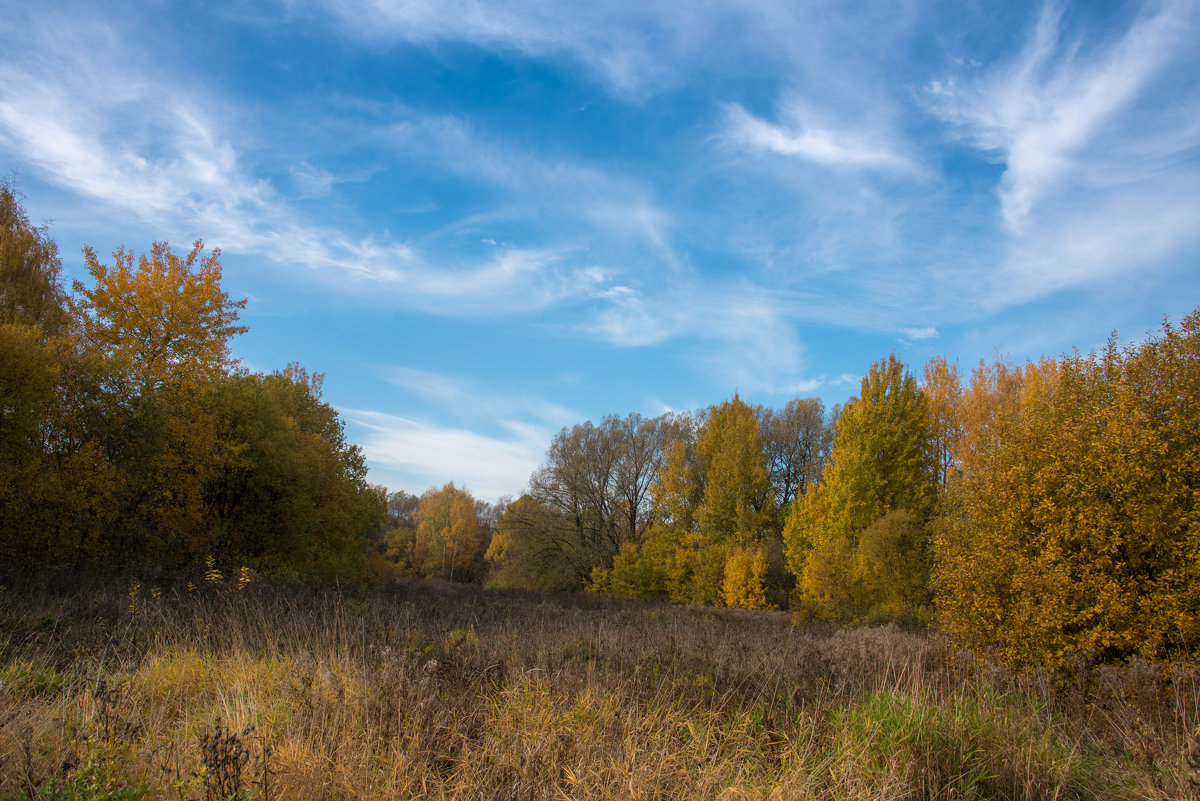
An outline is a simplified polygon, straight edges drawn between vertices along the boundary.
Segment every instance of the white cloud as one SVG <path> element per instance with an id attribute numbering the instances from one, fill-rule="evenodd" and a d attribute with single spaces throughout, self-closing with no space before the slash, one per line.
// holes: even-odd
<path id="1" fill-rule="evenodd" d="M 816 393 L 820 388 L 828 383 L 823 377 L 819 378 L 803 379 L 792 383 L 785 388 L 785 394 L 806 396 Z"/>
<path id="2" fill-rule="evenodd" d="M 473 491 L 477 497 L 494 500 L 504 494 L 518 494 L 543 459 L 554 432 L 583 420 L 582 414 L 532 394 L 499 390 L 476 379 L 444 374 L 405 366 L 392 365 L 376 368 L 381 378 L 428 403 L 438 421 L 413 415 L 399 416 L 371 410 L 343 409 L 341 414 L 365 431 L 360 440 L 377 482 L 416 493 L 452 481 Z M 480 428 L 499 430 L 499 434 L 481 433 Z M 447 424 L 445 420 L 457 420 L 460 425 Z"/>
<path id="3" fill-rule="evenodd" d="M 963 139 L 1005 166 L 996 192 L 1007 239 L 993 269 L 976 271 L 963 296 L 972 306 L 991 312 L 1072 288 L 1100 287 L 1116 279 L 1129 280 L 1139 271 L 1158 271 L 1178 260 L 1193 258 L 1199 247 L 1200 171 L 1193 154 L 1200 143 L 1200 90 L 1182 77 L 1200 68 L 1193 43 L 1200 34 L 1198 7 L 1193 2 L 1148 3 L 1121 32 L 1074 30 L 1072 17 L 1056 4 L 1046 4 L 1022 50 L 1009 61 L 986 65 L 929 85 L 924 95 L 928 108 L 953 126 Z"/>
<path id="4" fill-rule="evenodd" d="M 674 341 L 689 343 L 683 349 L 686 359 L 710 378 L 748 392 L 785 392 L 805 381 L 799 377 L 804 371 L 803 347 L 795 331 L 796 315 L 800 310 L 787 292 L 756 285 L 749 281 L 722 282 L 709 278 L 701 281 L 687 274 L 650 283 L 643 289 L 622 285 L 611 290 L 589 320 L 582 324 L 583 331 L 623 347 L 648 347 Z"/>
<path id="5" fill-rule="evenodd" d="M 293 182 L 302 197 L 325 197 L 330 194 L 336 181 L 335 176 L 329 171 L 305 162 L 293 166 L 290 170 Z"/>
<path id="6" fill-rule="evenodd" d="M 367 39 L 386 37 L 424 43 L 444 40 L 469 42 L 483 47 L 517 51 L 532 57 L 569 57 L 603 80 L 617 94 L 636 98 L 659 86 L 672 84 L 678 79 L 677 56 L 693 55 L 717 23 L 716 6 L 695 8 L 700 12 L 683 15 L 644 3 L 563 4 L 552 0 L 512 3 L 471 0 L 326 0 L 322 1 L 348 29 Z"/>
<path id="7" fill-rule="evenodd" d="M 857 4 L 779 0 L 742 0 L 736 3 L 698 0 L 683 5 L 669 0 L 611 0 L 599 3 L 566 3 L 550 0 L 313 0 L 306 4 L 324 8 L 350 33 L 368 42 L 404 41 L 426 45 L 442 42 L 464 42 L 500 53 L 518 53 L 528 58 L 574 62 L 616 96 L 637 103 L 705 75 L 722 79 L 738 75 L 789 74 L 822 84 L 829 99 L 872 86 L 874 69 L 862 55 L 882 52 L 927 17 L 918 3 Z M 873 99 L 881 101 L 883 93 L 875 90 Z"/>
<path id="8" fill-rule="evenodd" d="M 1163 178 L 1151 185 L 1135 185 L 1108 192 L 1098 192 L 1065 208 L 1055 203 L 1029 225 L 1025 236 L 1015 240 L 1002 268 L 982 285 L 987 290 L 982 299 L 985 306 L 994 307 L 1027 301 L 1063 288 L 1109 283 L 1122 276 L 1132 277 L 1190 249 L 1193 254 L 1200 253 L 1200 235 L 1196 221 L 1200 219 L 1200 198 L 1195 191 L 1200 174 L 1186 173 L 1170 179 Z"/>
<path id="9" fill-rule="evenodd" d="M 904 328 L 899 331 L 908 339 L 917 340 L 924 340 L 939 337 L 939 330 L 934 326 L 925 326 L 927 327 Z"/>
<path id="10" fill-rule="evenodd" d="M 566 263 L 567 252 L 545 249 L 500 248 L 480 262 L 466 267 L 439 268 L 425 262 L 397 278 L 401 288 L 424 311 L 448 315 L 477 315 L 510 314 L 537 311 L 573 298 L 592 296 L 604 281 L 604 275 L 588 267 L 581 268 Z"/>
<path id="11" fill-rule="evenodd" d="M 358 438 L 372 472 L 372 480 L 385 482 L 391 490 L 402 489 L 415 493 L 452 481 L 471 490 L 478 498 L 493 501 L 506 494 L 519 494 L 541 462 L 552 436 L 551 430 L 527 424 L 510 424 L 507 437 L 492 437 L 473 431 L 369 410 L 339 409 L 340 413 L 352 424 L 362 428 L 366 434 Z"/>
<path id="12" fill-rule="evenodd" d="M 500 391 L 475 379 L 447 375 L 405 366 L 390 365 L 378 368 L 379 374 L 388 382 L 437 405 L 440 410 L 458 418 L 495 420 L 508 425 L 517 425 L 513 417 L 531 419 L 541 426 L 558 428 L 578 422 L 583 418 L 579 413 L 541 398 L 524 394 Z"/>
<path id="13" fill-rule="evenodd" d="M 214 121 L 236 119 L 239 114 L 192 83 L 150 70 L 144 63 L 95 59 L 96 47 L 62 50 L 48 37 L 45 44 L 37 59 L 0 64 L 0 146 L 35 168 L 47 180 L 94 201 L 116 218 L 131 215 L 153 227 L 162 237 L 190 241 L 200 231 L 208 244 L 228 252 L 261 255 L 284 267 L 309 267 L 311 279 L 347 291 L 369 291 L 399 305 L 437 314 L 488 315 L 527 312 L 597 292 L 606 277 L 591 264 L 568 264 L 569 249 L 500 247 L 480 256 L 443 257 L 411 243 L 368 235 L 357 237 L 307 218 L 247 166 L 237 147 L 238 133 Z M 337 179 L 329 172 L 300 161 L 290 172 L 303 197 L 328 194 Z M 528 179 L 532 185 L 550 173 L 562 173 L 560 184 L 602 186 L 603 174 L 552 166 Z M 483 154 L 473 164 L 491 160 L 489 180 L 513 179 L 515 167 L 501 167 L 502 156 Z M 105 52 L 125 51 L 118 33 L 106 28 L 111 45 Z M 577 197 L 593 194 L 563 188 L 563 195 Z M 72 41 L 69 23 L 62 41 Z"/>
<path id="14" fill-rule="evenodd" d="M 734 103 L 726 106 L 726 120 L 723 138 L 730 143 L 753 150 L 765 150 L 779 155 L 807 160 L 828 167 L 867 168 L 908 171 L 915 169 L 910 161 L 893 150 L 883 136 L 855 131 L 837 130 L 811 110 L 799 104 L 794 104 L 787 110 L 788 125 L 777 125 L 756 117 Z"/>
<path id="15" fill-rule="evenodd" d="M 405 119 L 379 128 L 372 136 L 402 158 L 452 174 L 488 188 L 499 196 L 487 212 L 455 221 L 449 231 L 505 220 L 537 220 L 542 226 L 553 222 L 566 240 L 601 238 L 606 241 L 648 246 L 662 255 L 670 252 L 672 216 L 659 205 L 650 186 L 637 179 L 576 160 L 542 158 L 529 150 L 477 129 L 471 121 L 453 116 L 433 115 L 405 108 L 398 111 Z"/>
<path id="16" fill-rule="evenodd" d="M 1126 34 L 1106 47 L 1088 51 L 1066 38 L 1060 6 L 1047 3 L 1023 51 L 1011 62 L 988 69 L 980 79 L 935 81 L 926 90 L 930 108 L 948 121 L 961 126 L 966 137 L 982 149 L 997 153 L 1006 166 L 999 191 L 1004 219 L 1012 231 L 1020 233 L 1041 200 L 1057 192 L 1081 170 L 1104 155 L 1091 149 L 1136 103 L 1148 85 L 1194 37 L 1186 32 L 1194 27 L 1194 6 L 1184 3 L 1164 3 L 1156 13 L 1140 15 Z"/>

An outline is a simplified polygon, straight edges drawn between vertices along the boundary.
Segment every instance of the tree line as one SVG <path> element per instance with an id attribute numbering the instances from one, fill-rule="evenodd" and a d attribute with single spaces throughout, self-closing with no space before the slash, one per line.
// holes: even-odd
<path id="1" fill-rule="evenodd" d="M 1017 364 L 981 361 L 968 376 L 940 356 L 925 365 L 919 378 L 893 355 L 870 365 L 857 396 L 826 414 L 819 399 L 797 399 L 778 410 L 749 405 L 738 396 L 703 411 L 647 419 L 631 414 L 560 431 L 525 494 L 502 509 L 486 555 L 494 585 L 542 590 L 584 589 L 716 606 L 790 608 L 798 618 L 836 621 L 935 620 L 947 633 L 1018 662 L 1065 663 L 1073 659 L 1200 657 L 1200 314 L 1199 310 L 1141 342 L 1120 348 L 1113 338 L 1101 352 Z"/>
<path id="2" fill-rule="evenodd" d="M 206 252 L 199 241 L 184 255 L 159 241 L 144 255 L 120 248 L 109 263 L 85 248 L 87 279 L 63 288 L 59 252 L 45 230 L 31 225 L 10 184 L 0 188 L 0 515 L 3 524 L 0 557 L 9 566 L 57 564 L 169 569 L 201 564 L 207 557 L 289 576 L 366 576 L 386 527 L 386 492 L 367 483 L 363 453 L 346 439 L 336 411 L 321 399 L 322 378 L 295 364 L 264 375 L 243 369 L 230 357 L 229 340 L 247 329 L 237 323 L 246 301 L 232 299 L 221 287 L 220 251 Z"/>

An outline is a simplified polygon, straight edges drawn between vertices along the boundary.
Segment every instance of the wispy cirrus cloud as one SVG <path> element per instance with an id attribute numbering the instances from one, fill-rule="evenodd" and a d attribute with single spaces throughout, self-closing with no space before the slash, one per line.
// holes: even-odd
<path id="1" fill-rule="evenodd" d="M 718 377 L 723 382 L 747 391 L 790 392 L 801 386 L 810 392 L 814 386 L 806 374 L 805 349 L 795 330 L 798 307 L 791 304 L 792 294 L 761 286 L 749 280 L 700 282 L 687 274 L 645 286 L 620 285 L 609 290 L 604 301 L 580 327 L 585 333 L 622 347 L 651 347 L 668 343 L 688 342 L 680 357 L 706 375 Z"/>
<path id="2" fill-rule="evenodd" d="M 453 229 L 535 220 L 542 226 L 552 223 L 561 242 L 646 246 L 662 256 L 671 252 L 673 215 L 661 205 L 649 184 L 615 170 L 601 168 L 576 159 L 546 157 L 482 129 L 470 120 L 451 115 L 430 114 L 409 108 L 395 110 L 403 119 L 376 127 L 370 138 L 401 159 L 459 177 L 487 190 L 495 196 L 486 211 L 462 217 L 449 226 Z"/>
<path id="3" fill-rule="evenodd" d="M 1016 57 L 928 84 L 923 102 L 967 142 L 1005 167 L 996 193 L 1008 241 L 1007 252 L 973 292 L 981 308 L 995 310 L 1036 299 L 1066 288 L 1094 286 L 1200 248 L 1200 234 L 1193 221 L 1200 217 L 1200 169 L 1193 155 L 1200 142 L 1200 90 L 1181 76 L 1200 70 L 1200 59 L 1191 44 L 1200 33 L 1196 4 L 1170 1 L 1149 4 L 1115 35 L 1072 28 L 1063 5 L 1047 3 Z"/>
<path id="4" fill-rule="evenodd" d="M 895 137 L 837 128 L 804 104 L 794 103 L 788 105 L 783 115 L 786 121 L 781 124 L 772 123 L 751 114 L 735 103 L 725 107 L 726 118 L 722 138 L 731 145 L 804 160 L 832 168 L 855 168 L 911 171 L 915 168 L 912 162 L 892 147 Z"/>
<path id="5" fill-rule="evenodd" d="M 116 62 L 99 57 L 96 47 L 73 47 L 89 21 L 52 16 L 29 23 L 37 57 L 0 61 L 0 148 L 15 154 L 45 179 L 87 199 L 110 216 L 138 218 L 162 237 L 187 240 L 201 231 L 208 243 L 233 253 L 261 255 L 282 266 L 309 268 L 312 281 L 338 286 L 341 291 L 382 293 L 399 306 L 448 315 L 512 314 L 534 310 L 595 292 L 606 276 L 591 263 L 574 259 L 570 246 L 498 246 L 482 254 L 448 255 L 374 231 L 355 236 L 350 228 L 329 226 L 308 216 L 267 178 L 259 176 L 239 139 L 247 138 L 233 123 L 242 113 L 227 100 L 218 100 L 198 81 L 156 70 L 135 58 Z M 301 160 L 289 173 L 302 198 L 328 195 L 339 179 L 332 173 Z M 109 42 L 102 52 L 137 52 L 128 43 L 130 32 L 97 22 L 98 35 Z M 490 181 L 514 175 L 493 165 Z M 583 180 L 602 181 L 584 172 Z"/>
<path id="6" fill-rule="evenodd" d="M 469 42 L 485 48 L 514 51 L 533 57 L 566 57 L 584 65 L 620 95 L 637 98 L 664 85 L 673 85 L 683 78 L 677 63 L 686 55 L 690 61 L 724 16 L 719 5 L 695 8 L 696 13 L 681 15 L 652 4 L 621 2 L 564 5 L 550 0 L 516 3 L 463 0 L 323 0 L 322 4 L 347 28 L 366 39 L 398 39 L 423 43 L 441 41 Z"/>
<path id="7" fill-rule="evenodd" d="M 989 67 L 979 76 L 954 77 L 929 83 L 925 93 L 930 109 L 960 129 L 966 138 L 980 148 L 996 154 L 1006 167 L 998 192 L 1005 221 L 1011 230 L 1020 234 L 1039 202 L 1068 186 L 1107 157 L 1107 135 L 1115 129 L 1128 133 L 1130 124 L 1141 126 L 1146 133 L 1154 130 L 1164 108 L 1137 108 L 1152 80 L 1194 42 L 1196 10 L 1193 3 L 1168 2 L 1138 16 L 1125 34 L 1103 46 L 1087 48 L 1064 27 L 1062 5 L 1047 3 L 1024 47 L 1014 60 Z M 1180 143 L 1163 142 L 1165 151 L 1177 150 Z"/>
<path id="8" fill-rule="evenodd" d="M 515 425 L 523 421 L 540 426 L 557 428 L 579 421 L 581 416 L 578 412 L 525 392 L 505 392 L 476 379 L 441 373 L 400 365 L 387 365 L 378 367 L 378 373 L 388 382 L 437 406 L 439 410 L 461 419 L 507 421 Z"/>
<path id="9" fill-rule="evenodd" d="M 749 0 L 734 4 L 704 0 L 683 6 L 669 0 L 618 0 L 589 4 L 567 4 L 547 0 L 315 0 L 293 3 L 300 7 L 323 9 L 355 36 L 368 42 L 467 43 L 496 52 L 579 65 L 615 96 L 640 104 L 660 92 L 687 85 L 701 75 L 725 77 L 768 69 L 802 74 L 822 82 L 831 101 L 849 89 L 862 90 L 870 84 L 858 70 L 872 70 L 869 54 L 881 52 L 923 19 L 921 5 L 909 1 L 851 8 L 839 3 L 815 2 L 798 4 L 787 0 Z M 852 40 L 862 51 L 844 47 Z"/>

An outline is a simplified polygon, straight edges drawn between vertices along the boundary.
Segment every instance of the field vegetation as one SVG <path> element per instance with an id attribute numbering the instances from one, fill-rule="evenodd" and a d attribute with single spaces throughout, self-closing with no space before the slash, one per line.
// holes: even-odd
<path id="1" fill-rule="evenodd" d="M 1184 666 L 1138 661 L 1105 667 L 1077 665 L 1077 673 L 1011 672 L 926 633 L 889 626 L 842 629 L 819 623 L 795 626 L 786 613 L 634 602 L 586 594 L 549 596 L 442 582 L 394 582 L 367 592 L 273 586 L 246 572 L 224 574 L 215 567 L 190 582 L 156 585 L 116 579 L 82 585 L 72 573 L 7 578 L 0 603 L 0 796 L 6 799 L 206 799 L 438 798 L 535 799 L 1197 798 L 1200 674 Z"/>

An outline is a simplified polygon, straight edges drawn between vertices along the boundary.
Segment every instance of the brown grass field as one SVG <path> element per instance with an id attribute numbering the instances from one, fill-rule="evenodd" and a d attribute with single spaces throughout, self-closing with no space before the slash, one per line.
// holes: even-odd
<path id="1" fill-rule="evenodd" d="M 9 799 L 649 799 L 940 799 L 1199 798 L 1200 669 L 1176 665 L 1079 666 L 1071 675 L 1014 674 L 929 634 L 889 628 L 795 627 L 785 613 L 703 609 L 581 596 L 551 597 L 415 582 L 353 592 L 239 583 L 213 574 L 170 587 L 118 578 L 101 581 L 62 574 L 5 578 L 0 593 L 0 798 Z"/>

